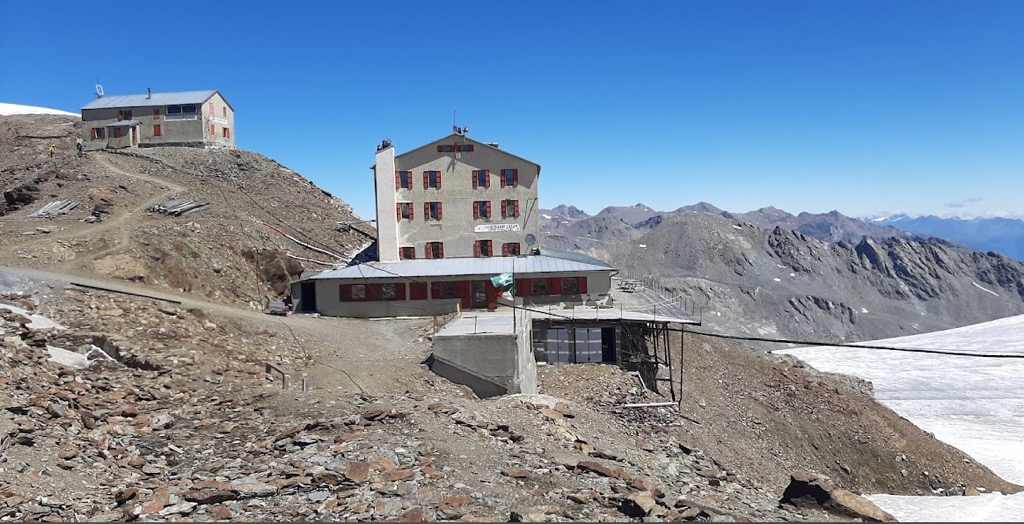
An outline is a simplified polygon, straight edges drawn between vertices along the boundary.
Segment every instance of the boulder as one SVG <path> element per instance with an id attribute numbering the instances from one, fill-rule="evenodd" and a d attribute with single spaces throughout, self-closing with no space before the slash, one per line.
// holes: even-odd
<path id="1" fill-rule="evenodd" d="M 818 507 L 842 517 L 849 517 L 868 521 L 889 522 L 897 521 L 892 515 L 882 510 L 878 506 L 861 496 L 844 489 L 836 487 L 827 476 L 807 471 L 797 471 L 791 474 L 791 480 L 780 500 L 780 504 L 789 504 L 806 507 Z"/>

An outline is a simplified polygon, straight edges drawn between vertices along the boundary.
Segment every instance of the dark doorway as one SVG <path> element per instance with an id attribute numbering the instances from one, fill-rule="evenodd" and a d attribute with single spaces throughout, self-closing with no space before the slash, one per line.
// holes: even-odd
<path id="1" fill-rule="evenodd" d="M 483 281 L 474 281 L 472 284 L 472 300 L 471 304 L 473 309 L 485 308 L 488 306 L 487 289 L 487 282 Z"/>
<path id="2" fill-rule="evenodd" d="M 616 362 L 615 352 L 616 354 L 615 339 L 616 327 L 605 327 L 601 329 L 602 362 Z"/>
<path id="3" fill-rule="evenodd" d="M 316 312 L 316 292 L 315 283 L 311 282 L 303 282 L 300 286 L 300 293 L 301 293 L 298 312 Z"/>

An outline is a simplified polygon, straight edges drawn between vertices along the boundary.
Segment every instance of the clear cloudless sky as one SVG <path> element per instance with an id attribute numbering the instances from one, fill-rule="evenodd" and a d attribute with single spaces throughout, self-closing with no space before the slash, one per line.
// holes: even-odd
<path id="1" fill-rule="evenodd" d="M 363 219 L 375 216 L 371 167 L 376 145 L 390 137 L 400 153 L 449 134 L 456 109 L 458 125 L 471 127 L 469 135 L 541 164 L 541 207 L 572 203 L 592 214 L 607 206 L 642 203 L 663 211 L 703 201 L 737 213 L 771 205 L 794 213 L 836 211 L 857 216 L 901 211 L 911 214 L 1024 214 L 1024 1 L 879 0 L 585 1 L 432 2 L 428 1 L 205 1 L 129 2 L 0 0 L 0 101 L 76 111 L 91 99 L 97 78 L 108 95 L 208 89 L 219 89 L 235 109 L 238 146 L 272 157 L 349 203 Z"/>

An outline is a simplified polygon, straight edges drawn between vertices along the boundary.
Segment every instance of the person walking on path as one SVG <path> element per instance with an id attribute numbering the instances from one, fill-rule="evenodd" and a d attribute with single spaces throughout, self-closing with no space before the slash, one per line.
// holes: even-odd
<path id="1" fill-rule="evenodd" d="M 55 145 L 53 144 L 52 143 L 49 147 L 49 156 L 52 157 L 54 156 L 55 152 Z"/>
<path id="2" fill-rule="evenodd" d="M 79 156 L 81 156 L 83 152 L 84 145 L 84 141 L 79 136 L 76 141 L 76 146 L 78 153 Z"/>

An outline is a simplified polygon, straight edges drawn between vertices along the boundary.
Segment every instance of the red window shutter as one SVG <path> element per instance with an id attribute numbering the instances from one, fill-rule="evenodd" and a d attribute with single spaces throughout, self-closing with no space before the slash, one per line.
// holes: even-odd
<path id="1" fill-rule="evenodd" d="M 441 284 L 438 282 L 432 282 L 430 285 L 430 293 L 432 299 L 439 299 L 441 296 Z"/>
<path id="2" fill-rule="evenodd" d="M 473 213 L 474 219 L 480 218 L 480 210 L 479 201 L 477 201 L 473 203 Z"/>
<path id="3" fill-rule="evenodd" d="M 443 146 L 439 145 L 437 147 L 437 152 L 443 152 Z"/>
<path id="4" fill-rule="evenodd" d="M 513 186 L 516 187 L 519 185 L 518 173 L 518 169 L 513 169 Z"/>
<path id="5" fill-rule="evenodd" d="M 553 295 L 560 295 L 562 290 L 561 278 L 549 278 L 548 281 L 548 285 L 549 293 Z"/>
<path id="6" fill-rule="evenodd" d="M 430 219 L 430 203 L 425 201 L 424 206 L 424 220 L 426 221 Z"/>
<path id="7" fill-rule="evenodd" d="M 426 190 L 429 186 L 429 175 L 428 171 L 424 171 L 423 174 L 423 186 Z"/>
<path id="8" fill-rule="evenodd" d="M 479 240 L 474 242 L 474 256 L 476 257 L 480 257 L 481 255 L 481 240 L 480 242 Z"/>
<path id="9" fill-rule="evenodd" d="M 472 174 L 472 188 L 477 190 L 478 186 L 478 180 L 480 171 L 473 171 Z"/>
<path id="10" fill-rule="evenodd" d="M 505 242 L 502 246 L 502 256 L 508 256 L 509 254 L 509 244 Z"/>
<path id="11" fill-rule="evenodd" d="M 443 243 L 440 242 L 438 243 L 439 247 L 439 258 L 444 258 L 444 248 Z"/>
<path id="12" fill-rule="evenodd" d="M 440 189 L 442 185 L 442 178 L 441 173 L 439 170 L 437 173 L 437 188 Z"/>
<path id="13" fill-rule="evenodd" d="M 491 202 L 487 201 L 485 205 L 485 216 L 489 219 L 492 215 L 491 208 Z"/>
<path id="14" fill-rule="evenodd" d="M 519 206 L 519 202 L 517 199 L 514 203 L 514 216 L 519 218 L 520 214 Z"/>
<path id="15" fill-rule="evenodd" d="M 395 188 L 400 190 L 401 186 L 401 176 L 399 171 L 395 171 Z"/>
<path id="16" fill-rule="evenodd" d="M 499 179 L 500 185 L 500 187 L 505 187 L 506 183 L 505 175 L 505 171 L 504 169 L 499 171 L 500 175 Z"/>
<path id="17" fill-rule="evenodd" d="M 501 215 L 503 218 L 508 216 L 506 212 L 507 211 L 506 200 L 502 200 L 501 203 Z"/>
<path id="18" fill-rule="evenodd" d="M 490 174 L 489 170 L 486 170 L 485 173 L 485 187 L 489 187 L 490 183 Z"/>
<path id="19" fill-rule="evenodd" d="M 402 219 L 401 204 L 402 203 L 397 203 L 396 206 L 396 218 L 399 222 Z"/>
<path id="20" fill-rule="evenodd" d="M 351 286 L 346 284 L 340 284 L 339 287 L 339 297 L 340 301 L 351 301 Z"/>
<path id="21" fill-rule="evenodd" d="M 409 284 L 409 294 L 410 300 L 426 300 L 428 297 L 428 289 L 426 283 L 417 282 L 413 282 Z"/>
<path id="22" fill-rule="evenodd" d="M 395 283 L 396 295 L 396 300 L 406 300 L 406 283 Z"/>
<path id="23" fill-rule="evenodd" d="M 414 219 L 414 207 L 411 202 L 408 205 L 409 214 L 409 218 L 410 220 Z"/>
<path id="24" fill-rule="evenodd" d="M 516 294 L 520 296 L 530 296 L 532 289 L 532 283 L 531 279 L 523 279 L 515 281 L 514 286 Z"/>
<path id="25" fill-rule="evenodd" d="M 438 201 L 437 206 L 437 219 L 441 221 L 442 215 L 443 203 Z"/>
<path id="26" fill-rule="evenodd" d="M 587 288 L 587 277 L 577 277 L 577 283 L 578 293 L 583 294 L 588 293 Z"/>
<path id="27" fill-rule="evenodd" d="M 432 252 L 431 248 L 433 244 L 428 242 L 425 247 L 425 258 L 429 259 L 433 258 L 432 256 Z"/>

